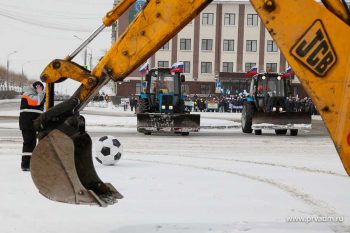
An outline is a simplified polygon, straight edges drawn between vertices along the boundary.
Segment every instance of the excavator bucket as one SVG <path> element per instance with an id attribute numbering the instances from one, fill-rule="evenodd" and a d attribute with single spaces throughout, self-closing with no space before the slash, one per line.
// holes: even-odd
<path id="1" fill-rule="evenodd" d="M 145 113 L 143 114 L 137 114 L 137 128 L 138 132 L 144 133 L 159 132 L 177 132 L 181 133 L 198 132 L 200 128 L 200 114 L 172 114 L 150 113 Z"/>
<path id="2" fill-rule="evenodd" d="M 54 129 L 46 136 L 42 139 L 34 150 L 31 162 L 31 174 L 34 182 L 40 193 L 49 199 L 60 202 L 75 204 L 82 204 L 99 205 L 103 207 L 113 204 L 123 197 L 111 184 L 102 182 L 97 175 L 93 164 L 91 152 L 92 144 L 90 136 L 86 133 L 80 133 L 77 135 L 69 136 L 58 129 Z"/>

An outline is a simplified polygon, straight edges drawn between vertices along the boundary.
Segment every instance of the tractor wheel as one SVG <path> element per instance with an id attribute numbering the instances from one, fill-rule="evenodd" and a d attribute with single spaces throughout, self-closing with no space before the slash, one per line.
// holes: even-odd
<path id="1" fill-rule="evenodd" d="M 189 134 L 189 132 L 182 132 L 181 134 L 184 136 L 188 136 Z"/>
<path id="2" fill-rule="evenodd" d="M 151 132 L 149 131 L 144 132 L 145 135 L 151 135 Z"/>
<path id="3" fill-rule="evenodd" d="M 290 135 L 293 136 L 297 136 L 298 134 L 298 129 L 291 129 L 290 131 Z"/>
<path id="4" fill-rule="evenodd" d="M 287 132 L 287 130 L 283 129 L 276 129 L 275 131 L 276 135 L 285 135 Z"/>
<path id="5" fill-rule="evenodd" d="M 254 130 L 255 135 L 262 135 L 262 130 Z"/>
<path id="6" fill-rule="evenodd" d="M 241 120 L 242 129 L 243 133 L 252 133 L 252 122 L 253 112 L 253 108 L 252 104 L 248 102 L 244 102 L 242 113 Z"/>

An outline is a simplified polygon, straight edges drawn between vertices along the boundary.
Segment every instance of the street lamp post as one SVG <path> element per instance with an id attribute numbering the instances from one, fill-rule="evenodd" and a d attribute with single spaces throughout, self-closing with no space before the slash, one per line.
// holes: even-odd
<path id="1" fill-rule="evenodd" d="M 23 63 L 22 66 L 22 76 L 24 76 L 24 65 L 25 65 L 31 62 L 32 61 L 27 61 Z"/>
<path id="2" fill-rule="evenodd" d="M 90 62 L 89 66 L 90 64 L 90 71 L 92 68 L 92 49 L 90 47 L 86 46 L 84 52 L 84 65 L 87 69 L 88 65 L 88 53 L 87 49 L 90 49 L 90 53 L 91 51 L 90 55 L 89 64 Z M 72 35 L 76 38 L 82 41 L 84 41 L 84 40 L 76 35 Z"/>
<path id="3" fill-rule="evenodd" d="M 7 86 L 7 90 L 9 87 L 9 68 L 10 64 L 9 57 L 14 54 L 18 52 L 16 51 L 14 51 L 10 53 L 7 55 L 7 63 L 6 76 Z"/>

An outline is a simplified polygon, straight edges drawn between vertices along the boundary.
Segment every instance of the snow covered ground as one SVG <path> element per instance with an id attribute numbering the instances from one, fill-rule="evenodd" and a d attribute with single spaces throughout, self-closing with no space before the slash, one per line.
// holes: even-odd
<path id="1" fill-rule="evenodd" d="M 113 135 L 121 141 L 124 147 L 122 158 L 116 166 L 105 166 L 95 163 L 97 172 L 103 181 L 112 183 L 125 197 L 116 204 L 106 208 L 91 206 L 78 206 L 52 202 L 41 196 L 36 189 L 29 173 L 20 171 L 21 136 L 14 116 L 18 115 L 17 110 L 1 111 L 0 132 L 0 178 L 1 190 L 0 213 L 0 232 L 9 233 L 17 232 L 30 233 L 92 233 L 99 232 L 122 233 L 223 233 L 246 232 L 256 233 L 287 232 L 350 232 L 350 203 L 349 199 L 350 187 L 350 178 L 346 175 L 329 135 L 303 131 L 298 137 L 279 136 L 269 133 L 259 136 L 242 134 L 239 128 L 232 127 L 240 116 L 239 114 L 203 113 L 201 122 L 209 127 L 189 136 L 167 135 L 158 134 L 149 136 L 137 133 L 135 128 L 136 122 L 134 113 L 115 110 L 115 114 L 108 108 L 100 115 L 102 110 L 92 107 L 85 110 L 89 132 L 94 141 L 103 135 Z M 216 128 L 215 125 L 226 127 Z"/>

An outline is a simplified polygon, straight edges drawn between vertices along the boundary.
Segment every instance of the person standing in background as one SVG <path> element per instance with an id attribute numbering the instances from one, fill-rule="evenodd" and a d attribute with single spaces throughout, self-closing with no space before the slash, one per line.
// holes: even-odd
<path id="1" fill-rule="evenodd" d="M 34 122 L 33 121 L 43 113 L 44 107 L 45 97 L 44 86 L 41 82 L 37 81 L 30 86 L 23 87 L 23 94 L 21 100 L 20 108 L 19 125 L 21 132 L 22 130 L 23 143 L 22 152 L 21 169 L 24 171 L 30 171 L 30 162 L 32 153 L 36 145 L 37 141 L 37 135 L 36 131 L 33 126 Z"/>

